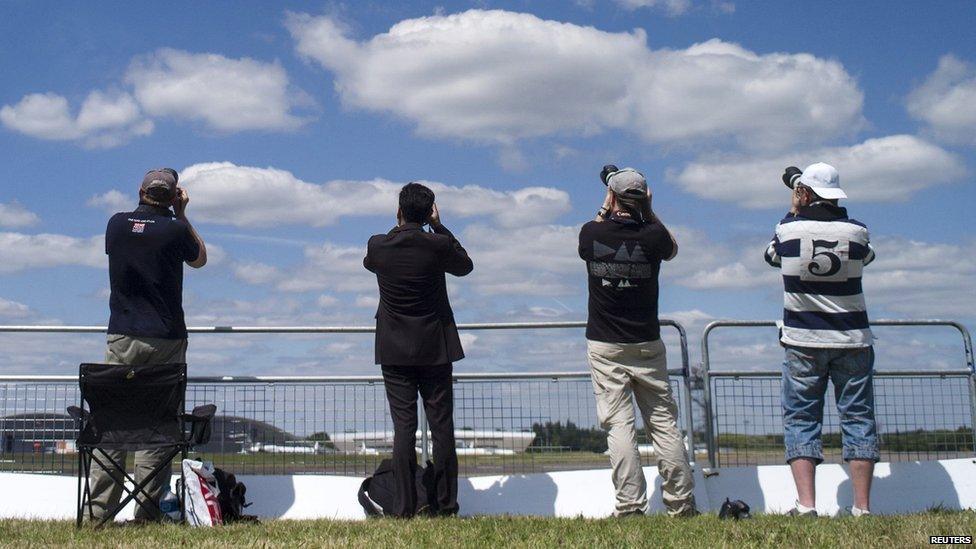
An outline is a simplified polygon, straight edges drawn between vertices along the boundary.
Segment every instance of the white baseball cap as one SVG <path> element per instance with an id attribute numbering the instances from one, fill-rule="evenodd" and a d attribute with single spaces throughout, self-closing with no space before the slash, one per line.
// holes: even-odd
<path id="1" fill-rule="evenodd" d="M 822 162 L 818 162 L 811 165 L 804 169 L 798 182 L 810 188 L 820 197 L 824 199 L 846 199 L 848 195 L 840 188 L 839 179 L 839 175 L 836 169 L 832 166 Z"/>

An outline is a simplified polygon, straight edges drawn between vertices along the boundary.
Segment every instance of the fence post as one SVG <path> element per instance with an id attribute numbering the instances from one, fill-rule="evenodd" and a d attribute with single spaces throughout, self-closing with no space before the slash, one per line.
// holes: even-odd
<path id="1" fill-rule="evenodd" d="M 701 372 L 703 387 L 703 396 L 705 423 L 705 434 L 708 459 L 710 467 L 714 468 L 718 466 L 717 457 L 717 450 L 713 424 L 713 410 L 709 369 L 708 338 L 709 334 L 716 322 L 711 322 L 704 328 L 701 341 Z"/>
<path id="2" fill-rule="evenodd" d="M 970 370 L 969 383 L 971 417 L 971 421 L 973 437 L 973 451 L 976 456 L 976 363 L 974 363 L 974 357 L 971 337 L 967 328 L 960 323 L 952 322 L 953 326 L 957 328 L 962 334 L 967 365 L 968 369 Z"/>
<path id="3" fill-rule="evenodd" d="M 686 331 L 680 323 L 668 319 L 667 324 L 673 326 L 678 331 L 679 335 L 681 355 L 682 373 L 682 389 L 686 420 L 687 436 L 686 448 L 691 465 L 694 466 L 696 461 L 695 456 L 693 406 L 690 382 L 690 370 L 688 344 Z"/>

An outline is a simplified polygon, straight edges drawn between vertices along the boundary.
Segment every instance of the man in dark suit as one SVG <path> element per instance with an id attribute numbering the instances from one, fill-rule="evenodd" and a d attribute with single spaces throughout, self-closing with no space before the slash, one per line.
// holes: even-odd
<path id="1" fill-rule="evenodd" d="M 418 391 L 422 397 L 432 436 L 436 503 L 439 513 L 450 515 L 458 513 L 457 484 L 458 466 L 454 435 L 453 408 L 452 363 L 464 356 L 446 289 L 445 273 L 463 277 L 472 271 L 473 265 L 465 250 L 449 230 L 441 224 L 433 193 L 428 187 L 411 182 L 402 188 L 399 196 L 398 223 L 389 233 L 370 237 L 363 265 L 377 276 L 380 298 L 376 319 L 375 362 L 381 365 L 394 428 L 393 468 L 397 494 L 392 516 L 411 517 L 417 508 L 416 476 L 417 464 L 415 449 L 418 425 L 417 404 Z M 429 224 L 432 232 L 424 232 L 423 224 Z"/>

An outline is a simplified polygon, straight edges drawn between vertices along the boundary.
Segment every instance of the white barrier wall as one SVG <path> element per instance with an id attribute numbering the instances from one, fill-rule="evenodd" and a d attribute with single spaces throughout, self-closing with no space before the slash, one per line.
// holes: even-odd
<path id="1" fill-rule="evenodd" d="M 597 518 L 612 515 L 614 500 L 609 469 L 519 475 L 460 478 L 459 495 L 462 516 L 499 514 Z M 881 463 L 876 467 L 871 509 L 878 514 L 921 512 L 935 507 L 951 509 L 976 509 L 976 459 L 957 459 L 940 461 Z M 355 496 L 362 478 L 318 475 L 238 476 L 248 486 L 247 497 L 255 503 L 246 512 L 265 518 L 302 519 L 322 518 L 359 520 L 366 518 Z M 696 496 L 700 510 L 716 512 L 726 497 L 745 500 L 756 512 L 783 513 L 792 507 L 795 495 L 788 465 L 719 469 L 706 476 L 696 470 Z M 73 519 L 77 486 L 75 477 L 0 473 L 0 518 Z M 845 468 L 837 463 L 818 466 L 817 487 L 818 509 L 822 515 L 833 515 L 840 509 L 852 505 L 850 481 Z M 644 470 L 655 491 L 650 495 L 652 512 L 661 512 L 660 483 L 656 468 L 648 467 Z M 131 505 L 122 515 L 123 519 L 132 517 Z"/>

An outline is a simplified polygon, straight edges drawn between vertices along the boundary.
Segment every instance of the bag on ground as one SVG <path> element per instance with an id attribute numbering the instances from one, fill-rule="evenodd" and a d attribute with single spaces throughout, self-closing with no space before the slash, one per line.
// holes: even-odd
<path id="1" fill-rule="evenodd" d="M 218 485 L 218 500 L 224 524 L 241 521 L 257 522 L 257 516 L 243 514 L 243 509 L 252 504 L 246 502 L 246 486 L 242 483 L 238 482 L 235 475 L 219 468 L 215 468 L 213 473 Z"/>
<path id="2" fill-rule="evenodd" d="M 185 481 L 185 488 L 184 503 L 187 523 L 191 526 L 198 527 L 210 527 L 224 523 L 219 500 L 220 490 L 212 462 L 183 459 L 182 464 L 182 470 Z"/>
<path id="3" fill-rule="evenodd" d="M 395 487 L 392 460 L 387 459 L 382 461 L 372 476 L 365 479 L 358 490 L 358 499 L 367 516 L 376 517 L 387 515 L 393 508 L 395 500 Z M 417 502 L 416 514 L 434 514 L 437 509 L 435 495 L 433 465 L 429 460 L 424 467 L 418 467 L 416 472 Z"/>

